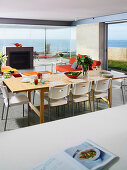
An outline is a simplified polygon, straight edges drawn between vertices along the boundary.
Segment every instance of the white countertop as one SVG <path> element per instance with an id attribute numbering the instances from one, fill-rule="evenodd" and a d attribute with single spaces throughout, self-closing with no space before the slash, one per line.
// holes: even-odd
<path id="1" fill-rule="evenodd" d="M 116 170 L 127 170 L 127 105 L 122 105 L 122 106 L 95 112 L 60 120 L 33 126 L 27 128 L 23 128 L 6 132 L 0 133 L 0 170 L 28 170 L 34 167 L 39 164 L 46 159 L 54 154 L 72 146 L 77 145 L 83 142 L 87 139 L 89 139 L 120 157 L 119 161 L 112 165 L 109 169 Z"/>

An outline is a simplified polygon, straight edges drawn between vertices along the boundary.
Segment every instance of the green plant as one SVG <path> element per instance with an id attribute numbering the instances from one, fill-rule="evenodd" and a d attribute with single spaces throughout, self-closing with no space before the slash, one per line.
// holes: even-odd
<path id="1" fill-rule="evenodd" d="M 83 70 L 83 71 L 87 71 L 89 67 L 92 67 L 93 61 L 90 57 L 86 55 L 84 58 L 83 56 L 81 57 L 77 56 L 77 64 L 82 66 Z"/>
<path id="2" fill-rule="evenodd" d="M 0 64 L 4 63 L 7 59 L 7 56 L 3 55 L 0 51 Z"/>
<path id="3" fill-rule="evenodd" d="M 6 61 L 8 56 L 3 55 L 0 51 L 0 71 L 1 73 L 1 68 L 2 64 Z"/>

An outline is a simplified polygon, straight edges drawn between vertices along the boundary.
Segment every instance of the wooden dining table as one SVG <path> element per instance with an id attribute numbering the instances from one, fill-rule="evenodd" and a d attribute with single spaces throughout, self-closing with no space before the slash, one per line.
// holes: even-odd
<path id="1" fill-rule="evenodd" d="M 49 105 L 44 105 L 44 93 L 49 91 L 49 87 L 52 86 L 60 86 L 67 84 L 71 84 L 81 82 L 85 82 L 90 81 L 95 82 L 93 81 L 99 80 L 108 79 L 101 76 L 100 71 L 94 72 L 96 71 L 90 71 L 90 75 L 89 73 L 88 76 L 83 78 L 82 75 L 80 76 L 76 79 L 71 79 L 67 77 L 63 74 L 53 74 L 49 76 L 45 79 L 45 83 L 44 84 L 38 83 L 38 85 L 31 84 L 30 82 L 25 83 L 20 81 L 26 77 L 14 78 L 4 79 L 3 81 L 5 85 L 9 88 L 12 93 L 27 92 L 27 95 L 29 99 L 29 103 L 28 108 L 29 112 L 32 109 L 40 118 L 40 123 L 44 123 L 44 109 L 49 107 L 47 106 Z M 31 98 L 31 92 L 37 90 L 41 91 L 40 92 L 40 105 L 38 106 L 36 106 L 32 103 Z M 118 74 L 113 76 L 112 80 L 116 79 L 120 79 L 127 78 L 127 75 Z M 110 99 L 110 107 L 112 107 L 112 82 L 111 82 L 109 91 Z M 105 72 L 107 71 L 102 70 Z"/>

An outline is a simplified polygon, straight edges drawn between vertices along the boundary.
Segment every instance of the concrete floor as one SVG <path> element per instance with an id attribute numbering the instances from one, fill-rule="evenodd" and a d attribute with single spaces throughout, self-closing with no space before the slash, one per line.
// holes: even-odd
<path id="1" fill-rule="evenodd" d="M 11 130 L 24 127 L 27 127 L 27 106 L 25 106 L 25 117 L 22 116 L 22 106 L 18 106 L 10 108 L 7 125 L 7 130 Z M 113 88 L 113 107 L 115 107 L 123 104 L 121 91 L 120 86 L 120 82 L 116 81 L 113 81 L 113 85 L 118 86 L 118 88 Z M 72 111 L 71 106 L 69 112 L 66 106 L 66 110 L 64 113 L 64 108 L 61 107 L 59 110 L 60 110 L 59 115 L 58 112 L 56 114 L 56 110 L 55 108 L 51 109 L 51 121 L 58 119 L 61 119 L 72 116 Z M 86 102 L 85 106 L 84 108 L 84 103 L 80 103 L 79 107 L 77 108 L 75 105 L 75 115 L 84 114 L 88 114 L 86 113 L 90 112 L 88 103 Z M 39 124 L 39 117 L 33 112 L 35 111 L 31 111 L 30 114 L 30 124 L 33 125 Z M 31 70 L 19 70 L 20 72 L 33 71 L 39 71 L 39 70 L 43 71 L 45 68 L 44 66 L 40 65 L 39 67 L 39 65 L 35 67 Z M 99 102 L 98 108 L 96 104 L 96 111 L 99 110 L 106 109 L 108 105 L 103 102 Z M 5 119 L 4 120 L 1 120 L 0 118 L 0 132 L 2 132 L 4 128 Z M 3 101 L 2 95 L 0 95 L 0 117 L 1 117 Z M 46 108 L 45 113 L 45 122 L 48 122 L 48 111 Z M 35 97 L 35 104 L 39 105 L 39 97 L 37 94 Z M 46 70 L 50 70 L 51 69 L 49 65 Z M 125 100 L 127 104 L 127 94 Z M 55 68 L 52 69 L 54 69 L 53 71 L 55 72 Z M 4 114 L 4 119 L 5 117 L 5 115 Z"/>

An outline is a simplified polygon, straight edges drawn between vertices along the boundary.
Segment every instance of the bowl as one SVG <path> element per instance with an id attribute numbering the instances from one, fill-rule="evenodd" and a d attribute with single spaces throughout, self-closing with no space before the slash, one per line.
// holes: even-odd
<path id="1" fill-rule="evenodd" d="M 88 148 L 88 149 L 80 151 L 78 154 L 78 159 L 83 160 L 92 161 L 98 159 L 100 156 L 100 151 L 96 148 Z"/>
<path id="2" fill-rule="evenodd" d="M 74 79 L 78 77 L 82 72 L 65 72 L 64 74 L 68 77 Z"/>
<path id="3" fill-rule="evenodd" d="M 107 78 L 112 78 L 114 76 L 111 74 L 102 74 L 102 77 Z"/>

